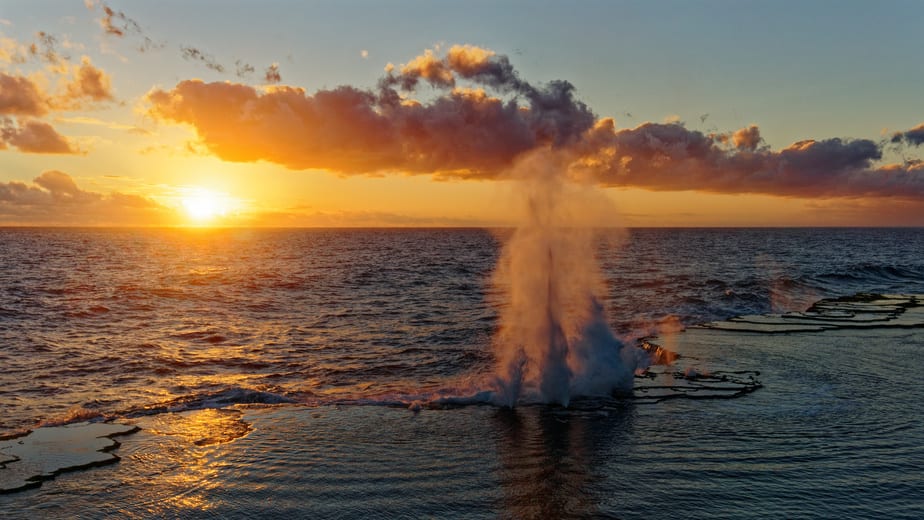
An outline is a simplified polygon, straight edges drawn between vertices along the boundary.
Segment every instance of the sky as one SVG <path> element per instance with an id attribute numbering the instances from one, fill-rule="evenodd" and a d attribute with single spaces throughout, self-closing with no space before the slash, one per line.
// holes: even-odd
<path id="1" fill-rule="evenodd" d="M 339 1 L 48 1 L 0 0 L 0 225 L 155 226 L 491 226 L 516 224 L 520 211 L 510 199 L 536 158 L 554 164 L 563 179 L 600 192 L 612 210 L 594 213 L 594 224 L 611 226 L 924 226 L 924 58 L 924 3 L 917 1 L 856 2 L 642 1 L 525 2 Z"/>

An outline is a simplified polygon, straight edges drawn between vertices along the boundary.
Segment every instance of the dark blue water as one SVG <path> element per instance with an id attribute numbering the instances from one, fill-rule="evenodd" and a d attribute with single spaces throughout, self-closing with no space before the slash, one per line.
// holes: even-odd
<path id="1" fill-rule="evenodd" d="M 294 515 L 314 517 L 622 517 L 627 518 L 858 517 L 916 518 L 924 514 L 924 419 L 921 412 L 924 335 L 920 329 L 835 330 L 813 335 L 754 335 L 695 329 L 672 339 L 685 357 L 761 373 L 763 390 L 729 401 L 674 400 L 656 404 L 613 403 L 592 411 L 528 407 L 511 412 L 483 406 L 421 412 L 341 404 L 373 402 L 455 388 L 470 392 L 492 367 L 491 339 L 505 298 L 490 282 L 505 230 L 128 230 L 2 229 L 0 241 L 0 433 L 91 417 L 136 421 L 146 430 L 123 441 L 121 464 L 93 471 L 94 482 L 62 477 L 38 490 L 0 498 L 0 505 L 27 518 L 78 510 L 88 517 L 111 515 L 213 518 Z M 611 326 L 626 339 L 733 316 L 805 309 L 819 299 L 862 292 L 924 294 L 924 229 L 638 229 L 601 236 L 597 254 L 607 280 L 606 310 Z M 230 443 L 195 442 L 203 428 L 220 432 L 228 420 L 253 423 L 246 437 Z M 224 408 L 243 403 L 254 407 L 227 409 L 233 417 L 192 415 L 179 427 L 172 411 Z"/>

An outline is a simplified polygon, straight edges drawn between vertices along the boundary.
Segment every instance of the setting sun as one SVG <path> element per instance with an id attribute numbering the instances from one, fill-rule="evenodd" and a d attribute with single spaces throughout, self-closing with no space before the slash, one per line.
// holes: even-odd
<path id="1" fill-rule="evenodd" d="M 231 201 L 227 195 L 202 188 L 197 188 L 189 191 L 183 198 L 182 203 L 187 214 L 190 218 L 198 223 L 202 223 L 226 215 L 231 209 Z"/>

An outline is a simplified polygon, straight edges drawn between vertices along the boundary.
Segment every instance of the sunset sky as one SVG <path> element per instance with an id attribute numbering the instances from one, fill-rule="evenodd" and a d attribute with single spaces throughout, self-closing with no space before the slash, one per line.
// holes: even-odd
<path id="1" fill-rule="evenodd" d="M 510 171 L 529 157 L 547 150 L 559 159 L 564 177 L 601 188 L 616 210 L 598 218 L 606 226 L 831 226 L 924 225 L 924 3 L 918 1 L 766 2 L 707 1 L 645 2 L 459 2 L 47 1 L 0 0 L 0 225 L 507 226 L 518 218 L 509 201 Z"/>

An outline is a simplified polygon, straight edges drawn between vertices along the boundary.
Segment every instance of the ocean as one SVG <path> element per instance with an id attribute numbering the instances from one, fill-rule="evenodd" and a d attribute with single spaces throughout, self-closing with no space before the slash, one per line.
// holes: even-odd
<path id="1" fill-rule="evenodd" d="M 119 437 L 118 464 L 60 475 L 35 489 L 0 495 L 0 510 L 15 517 L 60 516 L 88 517 L 525 518 L 584 517 L 636 518 L 848 517 L 917 518 L 924 516 L 924 415 L 921 411 L 924 333 L 919 324 L 878 321 L 878 304 L 902 313 L 917 302 L 862 295 L 924 295 L 924 228 L 638 229 L 601 231 L 592 248 L 606 286 L 600 302 L 609 329 L 627 346 L 644 337 L 678 353 L 699 374 L 734 374 L 758 384 L 716 399 L 684 399 L 687 390 L 672 388 L 668 399 L 644 399 L 645 377 L 636 374 L 636 395 L 560 406 L 529 402 L 511 410 L 483 398 L 495 369 L 494 341 L 508 300 L 493 275 L 510 230 L 458 229 L 88 229 L 0 228 L 0 436 L 42 427 L 106 420 L 137 425 L 142 431 Z M 839 297 L 849 297 L 825 320 L 832 326 L 778 333 L 709 325 L 748 315 L 770 320 Z"/>

